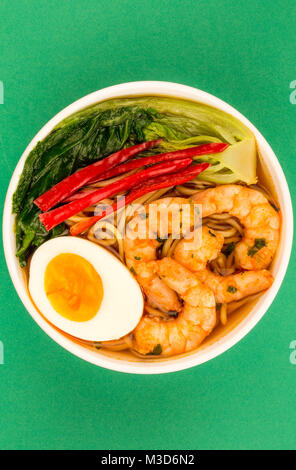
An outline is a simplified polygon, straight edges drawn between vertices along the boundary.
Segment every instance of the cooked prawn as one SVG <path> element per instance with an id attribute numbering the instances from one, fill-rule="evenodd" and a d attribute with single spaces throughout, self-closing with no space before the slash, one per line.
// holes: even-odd
<path id="1" fill-rule="evenodd" d="M 128 225 L 124 242 L 124 248 L 126 263 L 129 268 L 135 275 L 139 283 L 142 287 L 147 297 L 147 301 L 151 306 L 164 311 L 174 311 L 179 312 L 181 309 L 181 304 L 176 293 L 166 283 L 165 284 L 151 268 L 149 262 L 157 259 L 157 250 L 161 245 L 162 239 L 173 233 L 177 236 L 180 236 L 180 232 L 188 232 L 196 223 L 197 215 L 192 204 L 190 204 L 186 198 L 174 197 L 167 197 L 146 205 L 144 214 L 140 213 L 135 215 Z"/>
<path id="2" fill-rule="evenodd" d="M 207 226 L 203 226 L 201 231 L 197 229 L 201 235 L 201 239 L 192 237 L 183 238 L 176 246 L 173 254 L 175 260 L 189 269 L 194 272 L 202 270 L 206 268 L 208 262 L 216 259 L 222 248 L 224 243 L 224 236 L 218 232 L 208 228 Z"/>
<path id="3" fill-rule="evenodd" d="M 265 270 L 254 270 L 231 274 L 223 276 L 213 273 L 207 266 L 207 262 L 216 258 L 222 248 L 224 241 L 223 235 L 215 231 L 204 226 L 202 230 L 202 241 L 201 246 L 197 245 L 195 246 L 190 239 L 182 239 L 178 244 L 174 252 L 174 258 L 181 264 L 197 274 L 199 279 L 212 289 L 217 303 L 229 303 L 260 292 L 270 287 L 273 281 L 273 277 L 269 271 Z"/>
<path id="4" fill-rule="evenodd" d="M 269 266 L 273 258 L 279 241 L 280 221 L 280 217 L 278 213 L 270 204 L 265 196 L 259 191 L 239 185 L 221 185 L 195 194 L 192 198 L 194 202 L 202 205 L 202 216 L 205 217 L 215 214 L 228 213 L 239 219 L 244 228 L 244 235 L 242 239 L 235 247 L 235 254 L 236 264 L 244 269 L 251 270 L 256 270 L 265 268 Z"/>
<path id="5" fill-rule="evenodd" d="M 153 261 L 149 263 L 151 270 L 158 274 L 165 284 L 179 295 L 183 302 L 183 305 L 177 318 L 166 320 L 161 319 L 157 317 L 143 316 L 133 333 L 132 346 L 134 350 L 143 355 L 155 354 L 169 356 L 184 353 L 197 348 L 213 329 L 216 323 L 216 316 L 215 299 L 212 290 L 200 281 L 197 276 L 182 266 L 171 258 L 164 258 L 157 261 Z"/>
<path id="6" fill-rule="evenodd" d="M 260 292 L 269 288 L 273 282 L 273 277 L 269 270 L 261 270 L 245 271 L 227 276 L 223 276 L 214 273 L 209 269 L 197 272 L 198 278 L 213 290 L 215 297 L 217 303 L 229 303 L 243 299 L 243 298 Z"/>

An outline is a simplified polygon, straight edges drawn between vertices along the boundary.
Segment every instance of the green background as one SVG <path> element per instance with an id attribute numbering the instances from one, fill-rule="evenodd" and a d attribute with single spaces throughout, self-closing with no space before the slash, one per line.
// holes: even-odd
<path id="1" fill-rule="evenodd" d="M 133 80 L 164 80 L 182 83 L 203 89 L 227 101 L 248 117 L 269 141 L 279 158 L 295 201 L 296 106 L 290 103 L 290 82 L 296 79 L 295 1 L 179 0 L 52 0 L 47 2 L 38 0 L 0 0 L 0 78 L 5 88 L 5 101 L 0 107 L 0 196 L 4 198 L 9 180 L 20 155 L 37 131 L 56 113 L 75 100 L 102 87 Z M 290 363 L 290 342 L 296 338 L 295 293 L 296 269 L 295 260 L 291 259 L 287 275 L 279 293 L 265 317 L 241 342 L 218 358 L 193 369 L 161 376 L 135 376 L 104 370 L 72 356 L 46 336 L 25 311 L 12 285 L 2 256 L 0 311 L 0 338 L 5 348 L 5 364 L 0 366 L 0 449 L 198 449 L 295 448 L 296 391 L 296 366 Z"/>

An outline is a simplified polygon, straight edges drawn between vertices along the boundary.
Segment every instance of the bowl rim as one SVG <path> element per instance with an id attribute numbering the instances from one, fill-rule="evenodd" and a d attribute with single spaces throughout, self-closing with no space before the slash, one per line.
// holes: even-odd
<path id="1" fill-rule="evenodd" d="M 17 293 L 26 309 L 42 330 L 58 344 L 76 356 L 86 361 L 108 369 L 120 372 L 140 374 L 156 374 L 174 372 L 197 366 L 218 356 L 232 347 L 250 332 L 267 311 L 277 294 L 285 275 L 291 254 L 293 235 L 293 214 L 291 198 L 287 182 L 279 161 L 270 146 L 260 132 L 247 118 L 226 102 L 204 91 L 189 86 L 171 82 L 161 81 L 138 81 L 119 84 L 104 88 L 91 93 L 77 100 L 59 112 L 42 127 L 26 148 L 19 160 L 11 177 L 4 204 L 3 219 L 3 241 L 5 257 L 10 276 Z M 280 186 L 282 193 L 283 204 L 281 208 L 285 215 L 283 222 L 286 231 L 282 235 L 281 245 L 284 247 L 279 267 L 272 286 L 260 299 L 252 311 L 252 315 L 248 314 L 230 333 L 226 334 L 222 341 L 217 341 L 209 351 L 205 350 L 201 353 L 193 351 L 191 355 L 172 358 L 159 362 L 133 362 L 125 360 L 112 358 L 86 348 L 69 339 L 53 327 L 41 316 L 32 303 L 28 295 L 15 255 L 15 235 L 13 229 L 14 217 L 11 213 L 12 205 L 12 195 L 16 187 L 26 159 L 29 153 L 39 140 L 43 139 L 56 125 L 68 116 L 90 105 L 109 99 L 144 95 L 149 96 L 163 96 L 194 101 L 215 107 L 235 117 L 245 124 L 255 135 L 258 147 L 268 155 L 267 161 L 273 168 Z"/>

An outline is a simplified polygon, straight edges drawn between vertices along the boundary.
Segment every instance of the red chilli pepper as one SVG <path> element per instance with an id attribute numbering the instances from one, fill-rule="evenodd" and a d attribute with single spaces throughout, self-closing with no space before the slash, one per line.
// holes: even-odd
<path id="1" fill-rule="evenodd" d="M 186 183 L 194 178 L 203 171 L 209 167 L 209 163 L 204 163 L 195 165 L 188 168 L 175 174 L 170 175 L 169 179 L 165 176 L 155 177 L 148 182 L 138 186 L 133 189 L 127 197 L 122 198 L 100 214 L 86 219 L 73 225 L 70 229 L 70 233 L 72 236 L 76 236 L 82 233 L 101 219 L 122 208 L 133 202 L 133 201 L 150 192 L 161 189 Z"/>
<path id="2" fill-rule="evenodd" d="M 107 171 L 111 168 L 122 163 L 137 154 L 141 152 L 157 145 L 162 141 L 160 140 L 149 141 L 121 150 L 82 169 L 74 173 L 57 184 L 33 201 L 42 211 L 46 211 L 63 201 L 69 196 L 74 193 L 83 186 L 85 186 L 89 181 L 93 180 L 101 174 Z"/>
<path id="3" fill-rule="evenodd" d="M 63 222 L 70 217 L 106 198 L 111 197 L 119 193 L 130 189 L 151 178 L 162 175 L 166 175 L 188 166 L 192 163 L 192 158 L 185 158 L 181 160 L 171 161 L 156 165 L 112 183 L 89 194 L 80 199 L 73 201 L 68 204 L 57 208 L 51 211 L 40 214 L 38 217 L 48 231 L 57 225 Z"/>
<path id="4" fill-rule="evenodd" d="M 229 145 L 225 143 L 211 143 L 209 144 L 204 144 L 186 149 L 169 152 L 147 157 L 143 157 L 123 164 L 111 169 L 93 180 L 89 183 L 93 183 L 105 180 L 140 167 L 164 161 L 179 159 L 183 158 L 215 153 L 219 153 L 225 150 Z"/>
<path id="5" fill-rule="evenodd" d="M 136 159 L 123 164 L 111 169 L 100 176 L 98 180 L 96 177 L 96 181 L 89 181 L 90 184 L 100 181 L 107 180 L 111 178 L 141 167 L 154 164 L 165 162 L 165 161 L 176 160 L 175 152 L 169 152 L 171 153 L 162 154 L 146 157 Z M 64 202 L 69 202 L 80 199 L 98 190 L 96 189 L 90 189 L 88 190 L 80 191 L 74 194 L 67 198 Z M 181 155 L 180 159 L 185 157 Z"/>
<path id="6" fill-rule="evenodd" d="M 190 148 L 147 157 L 140 158 L 128 162 L 111 169 L 104 173 L 94 180 L 89 182 L 90 184 L 101 181 L 106 180 L 111 178 L 141 167 L 144 166 L 175 159 L 222 152 L 228 147 L 228 144 L 222 143 L 211 143 L 209 144 L 205 144 Z M 90 189 L 84 191 L 78 192 L 67 198 L 64 202 L 70 202 L 74 200 L 77 200 L 97 190 L 95 189 Z"/>

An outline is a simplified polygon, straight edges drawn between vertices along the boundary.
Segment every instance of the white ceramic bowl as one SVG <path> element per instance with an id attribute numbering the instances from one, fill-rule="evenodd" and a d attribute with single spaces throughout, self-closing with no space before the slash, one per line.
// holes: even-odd
<path id="1" fill-rule="evenodd" d="M 20 159 L 11 179 L 5 202 L 3 222 L 3 230 L 4 248 L 7 264 L 12 281 L 19 296 L 27 310 L 42 329 L 54 340 L 64 348 L 81 358 L 99 366 L 122 372 L 145 374 L 156 374 L 177 371 L 201 364 L 217 356 L 230 348 L 245 336 L 257 323 L 267 311 L 278 291 L 284 277 L 288 264 L 291 250 L 293 230 L 293 215 L 290 195 L 287 183 L 280 165 L 272 149 L 257 129 L 242 115 L 228 104 L 213 96 L 200 90 L 186 86 L 168 82 L 146 81 L 121 84 L 106 88 L 90 94 L 78 100 L 60 112 L 41 129 L 28 146 Z M 203 103 L 220 109 L 232 115 L 240 120 L 252 131 L 256 138 L 261 162 L 272 179 L 276 195 L 282 211 L 283 222 L 280 246 L 272 267 L 272 272 L 275 278 L 272 287 L 247 311 L 233 317 L 228 327 L 211 336 L 198 350 L 182 356 L 164 359 L 159 359 L 155 362 L 144 362 L 137 358 L 123 353 L 106 353 L 102 351 L 95 351 L 78 344 L 62 334 L 48 323 L 35 308 L 27 294 L 22 273 L 15 255 L 14 217 L 11 212 L 12 206 L 12 195 L 15 190 L 27 156 L 39 140 L 43 139 L 58 123 L 71 114 L 89 105 L 112 98 L 139 95 L 163 95 L 181 98 Z"/>

